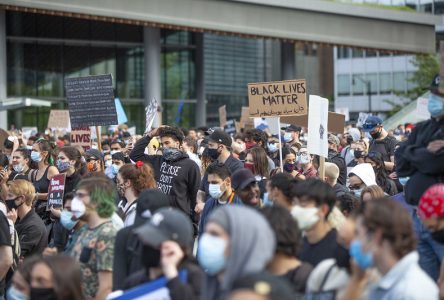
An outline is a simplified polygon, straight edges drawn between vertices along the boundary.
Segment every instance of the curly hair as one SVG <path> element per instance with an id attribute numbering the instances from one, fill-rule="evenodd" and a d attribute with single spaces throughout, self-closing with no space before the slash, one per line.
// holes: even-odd
<path id="1" fill-rule="evenodd" d="M 115 210 L 115 201 L 117 197 L 116 190 L 112 182 L 108 178 L 101 176 L 96 177 L 91 177 L 83 179 L 79 182 L 77 186 L 77 190 L 83 189 L 89 192 L 90 196 L 91 202 L 97 204 L 96 210 L 98 214 L 101 218 L 107 218 L 111 217 Z"/>
<path id="2" fill-rule="evenodd" d="M 261 146 L 264 147 L 267 145 L 268 137 L 266 133 L 258 129 L 250 129 L 245 132 L 245 134 L 244 138 L 247 139 L 252 140 L 257 143 L 262 142 Z"/>
<path id="3" fill-rule="evenodd" d="M 126 164 L 122 166 L 119 170 L 119 172 L 123 180 L 125 181 L 129 180 L 131 183 L 135 193 L 137 197 L 143 190 L 152 188 L 156 188 L 156 182 L 154 176 L 154 172 L 152 168 L 149 164 L 144 163 L 139 168 L 135 165 L 131 164 Z"/>
<path id="4" fill-rule="evenodd" d="M 183 133 L 179 128 L 167 126 L 168 127 L 163 127 L 159 128 L 159 134 L 160 138 L 165 137 L 171 137 L 173 140 L 178 141 L 181 145 L 185 137 Z"/>

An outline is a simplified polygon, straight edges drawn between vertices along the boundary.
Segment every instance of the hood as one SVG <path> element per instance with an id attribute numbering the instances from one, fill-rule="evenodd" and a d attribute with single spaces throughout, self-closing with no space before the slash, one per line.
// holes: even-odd
<path id="1" fill-rule="evenodd" d="M 358 141 L 360 139 L 361 135 L 360 131 L 358 130 L 360 129 L 355 128 L 351 128 L 348 130 L 348 134 L 352 137 L 354 142 Z"/>
<path id="2" fill-rule="evenodd" d="M 362 163 L 364 164 L 359 164 L 352 169 L 349 174 L 350 177 L 353 174 L 359 177 L 366 185 L 367 186 L 373 185 L 377 185 L 376 183 L 375 174 L 371 164 L 367 163 Z"/>

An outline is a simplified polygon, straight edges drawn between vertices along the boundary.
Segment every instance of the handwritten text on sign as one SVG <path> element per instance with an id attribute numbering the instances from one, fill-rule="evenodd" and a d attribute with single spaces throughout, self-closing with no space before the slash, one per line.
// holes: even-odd
<path id="1" fill-rule="evenodd" d="M 55 175 L 51 178 L 50 185 L 48 191 L 48 195 L 47 208 L 48 210 L 51 206 L 55 208 L 62 208 L 63 206 L 63 199 L 65 186 L 66 174 L 62 173 L 64 174 L 59 174 Z"/>
<path id="2" fill-rule="evenodd" d="M 306 85 L 306 80 L 290 80 L 288 81 L 267 82 L 261 83 L 252 83 L 248 84 L 249 112 L 251 117 L 265 117 L 274 116 L 297 115 L 302 115 L 307 114 Z"/>
<path id="3" fill-rule="evenodd" d="M 78 145 L 82 147 L 86 151 L 90 149 L 91 147 L 91 132 L 89 127 L 84 127 L 86 128 L 73 128 L 71 132 L 71 145 L 75 146 Z"/>

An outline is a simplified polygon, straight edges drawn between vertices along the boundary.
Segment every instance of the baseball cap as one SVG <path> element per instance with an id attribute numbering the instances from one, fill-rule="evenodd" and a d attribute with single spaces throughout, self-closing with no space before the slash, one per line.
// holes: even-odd
<path id="1" fill-rule="evenodd" d="M 281 127 L 281 130 L 284 130 L 290 132 L 290 131 L 299 132 L 303 129 L 302 128 L 296 125 L 290 125 L 286 127 Z"/>
<path id="2" fill-rule="evenodd" d="M 232 139 L 231 138 L 227 133 L 223 131 L 218 129 L 219 130 L 216 130 L 212 133 L 210 134 L 209 139 L 211 141 L 217 143 L 222 144 L 228 147 L 231 147 L 232 143 Z"/>
<path id="3" fill-rule="evenodd" d="M 134 225 L 138 226 L 143 224 L 158 210 L 164 207 L 169 207 L 170 205 L 168 195 L 165 194 L 158 189 L 146 189 L 140 193 L 137 202 L 136 211 L 136 215 Z"/>
<path id="4" fill-rule="evenodd" d="M 382 125 L 382 119 L 376 116 L 368 116 L 366 120 L 363 125 L 363 131 L 366 132 L 370 132 L 376 129 L 377 126 Z"/>
<path id="5" fill-rule="evenodd" d="M 85 152 L 85 157 L 86 159 L 91 158 L 97 160 L 103 160 L 103 154 L 97 149 L 90 149 Z"/>
<path id="6" fill-rule="evenodd" d="M 246 187 L 251 183 L 256 181 L 256 180 L 253 174 L 250 170 L 245 168 L 242 168 L 237 170 L 232 174 L 231 179 L 231 185 L 232 187 L 235 191 L 244 189 Z"/>
<path id="7" fill-rule="evenodd" d="M 444 217 L 444 184 L 434 184 L 426 190 L 422 196 L 421 195 L 420 201 L 418 207 L 418 213 L 422 219 L 428 219 L 434 217 L 441 218 L 439 217 Z"/>
<path id="8" fill-rule="evenodd" d="M 283 279 L 277 276 L 275 276 L 266 272 L 260 272 L 247 275 L 244 277 L 236 280 L 233 284 L 232 293 L 242 290 L 247 290 L 251 291 L 268 299 L 277 300 L 287 300 L 294 299 L 294 293 L 290 285 Z"/>
<path id="9" fill-rule="evenodd" d="M 328 136 L 328 143 L 331 144 L 339 145 L 340 143 L 339 138 L 333 134 L 329 133 Z"/>
<path id="10" fill-rule="evenodd" d="M 134 232 L 139 238 L 142 243 L 158 249 L 163 242 L 168 240 L 175 241 L 180 245 L 186 247 L 192 247 L 193 241 L 193 227 L 188 216 L 178 209 L 169 207 L 170 208 L 162 208 L 156 211 L 149 221 L 134 230 Z"/>

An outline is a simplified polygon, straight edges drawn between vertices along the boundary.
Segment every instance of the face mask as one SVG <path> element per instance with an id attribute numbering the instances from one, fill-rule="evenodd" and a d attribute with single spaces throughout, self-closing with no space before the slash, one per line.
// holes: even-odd
<path id="1" fill-rule="evenodd" d="M 245 149 L 248 150 L 254 147 L 255 145 L 255 143 L 250 141 L 251 142 L 246 142 L 245 145 Z"/>
<path id="2" fill-rule="evenodd" d="M 63 172 L 69 169 L 70 165 L 70 162 L 69 161 L 65 161 L 57 160 L 57 167 L 60 172 Z"/>
<path id="3" fill-rule="evenodd" d="M 117 153 L 121 151 L 118 150 L 112 150 L 111 149 L 110 154 L 113 155 Z"/>
<path id="4" fill-rule="evenodd" d="M 428 109 L 431 115 L 431 117 L 438 117 L 444 114 L 444 99 L 436 95 L 431 93 L 429 96 L 428 103 Z"/>
<path id="5" fill-rule="evenodd" d="M 209 184 L 209 193 L 211 197 L 215 199 L 219 199 L 224 193 L 224 191 L 221 191 L 220 187 L 222 186 L 218 184 Z"/>
<path id="6" fill-rule="evenodd" d="M 27 150 L 32 151 L 32 146 L 28 145 L 26 147 Z"/>
<path id="7" fill-rule="evenodd" d="M 269 197 L 269 193 L 264 193 L 263 200 L 264 207 L 265 206 L 273 206 L 273 202 Z"/>
<path id="8" fill-rule="evenodd" d="M 444 229 L 440 229 L 442 230 L 436 230 L 438 231 L 431 232 L 431 237 L 437 242 L 441 244 L 444 244 Z"/>
<path id="9" fill-rule="evenodd" d="M 77 198 L 79 197 L 74 197 L 71 204 L 71 209 L 72 213 L 76 219 L 78 219 L 82 217 L 85 213 L 86 209 L 85 205 L 82 201 Z"/>
<path id="10" fill-rule="evenodd" d="M 124 184 L 117 184 L 117 190 L 120 197 L 124 197 L 125 196 L 126 188 Z"/>
<path id="11" fill-rule="evenodd" d="M 278 148 L 276 143 L 270 144 L 271 143 L 267 143 L 267 147 L 270 153 L 274 153 L 279 150 L 278 149 Z"/>
<path id="12" fill-rule="evenodd" d="M 373 258 L 372 254 L 366 253 L 362 250 L 362 243 L 358 240 L 353 240 L 350 246 L 350 255 L 355 261 L 361 269 L 366 269 L 370 268 L 373 264 Z"/>
<path id="13" fill-rule="evenodd" d="M 295 169 L 295 164 L 287 163 L 286 162 L 283 166 L 284 170 L 285 171 L 289 173 L 292 173 Z"/>
<path id="14" fill-rule="evenodd" d="M 253 163 L 246 163 L 248 162 L 244 163 L 244 168 L 248 169 L 254 174 L 255 174 L 255 170 L 254 165 Z"/>
<path id="15" fill-rule="evenodd" d="M 197 256 L 199 264 L 201 265 L 205 272 L 211 275 L 215 275 L 219 273 L 224 269 L 226 264 L 225 251 L 227 243 L 224 239 L 217 237 L 211 235 L 207 233 L 204 233 L 199 241 L 198 254 Z"/>
<path id="16" fill-rule="evenodd" d="M 284 135 L 284 140 L 285 142 L 289 142 L 292 141 L 293 137 L 292 139 L 292 132 L 286 132 Z"/>
<path id="17" fill-rule="evenodd" d="M 30 300 L 56 300 L 57 298 L 55 292 L 56 291 L 52 288 L 35 288 L 31 287 L 30 292 Z"/>
<path id="18" fill-rule="evenodd" d="M 106 161 L 105 162 L 105 167 L 107 168 L 111 166 L 112 164 L 112 160 L 108 160 Z"/>
<path id="19" fill-rule="evenodd" d="M 219 154 L 218 149 L 207 148 L 207 153 L 210 158 L 214 160 L 216 160 L 219 156 Z"/>
<path id="20" fill-rule="evenodd" d="M 354 150 L 354 157 L 357 159 L 361 158 L 363 155 L 363 151 L 361 150 Z"/>
<path id="21" fill-rule="evenodd" d="M 356 197 L 360 198 L 362 193 L 363 188 L 359 189 L 353 190 L 352 191 Z"/>
<path id="22" fill-rule="evenodd" d="M 176 161 L 182 155 L 179 149 L 173 148 L 163 148 L 162 152 L 163 154 L 163 158 L 168 161 Z"/>
<path id="23" fill-rule="evenodd" d="M 7 207 L 10 212 L 13 209 L 17 210 L 17 208 L 18 208 L 25 202 L 23 202 L 18 205 L 16 204 L 16 200 L 20 197 L 16 197 L 16 198 L 9 200 L 5 201 Z"/>
<path id="24" fill-rule="evenodd" d="M 20 173 L 23 171 L 24 167 L 24 165 L 20 164 L 16 164 L 18 165 L 13 165 L 13 168 L 15 172 Z"/>
<path id="25" fill-rule="evenodd" d="M 24 293 L 17 289 L 13 286 L 11 286 L 7 291 L 7 299 L 10 300 L 27 300 L 27 296 Z"/>
<path id="26" fill-rule="evenodd" d="M 74 221 L 72 220 L 73 214 L 72 212 L 65 210 L 64 209 L 61 213 L 60 221 L 63 227 L 68 230 L 72 230 L 78 222 L 78 220 Z"/>
<path id="27" fill-rule="evenodd" d="M 399 177 L 398 179 L 401 185 L 404 186 L 406 185 L 410 178 L 411 177 Z"/>
<path id="28" fill-rule="evenodd" d="M 114 164 L 111 165 L 112 169 L 112 173 L 115 177 L 117 175 L 120 168 L 121 167 Z"/>
<path id="29" fill-rule="evenodd" d="M 93 172 L 97 171 L 97 167 L 95 163 L 95 161 L 91 161 L 87 163 L 87 168 L 89 172 Z"/>
<path id="30" fill-rule="evenodd" d="M 335 260 L 336 258 L 336 264 L 339 268 L 343 268 L 349 270 L 351 269 L 350 259 L 351 259 L 349 252 L 349 250 L 343 246 L 339 244 L 338 245 L 336 255 Z"/>
<path id="31" fill-rule="evenodd" d="M 151 268 L 158 267 L 160 264 L 161 257 L 160 250 L 152 248 L 153 247 L 148 246 L 144 246 L 142 255 L 141 260 L 143 265 L 147 270 Z"/>
<path id="32" fill-rule="evenodd" d="M 299 162 L 304 165 L 308 164 L 309 162 L 310 164 L 310 157 L 308 155 L 304 156 L 300 155 L 302 156 L 299 156 Z"/>
<path id="33" fill-rule="evenodd" d="M 374 139 L 378 139 L 381 135 L 381 130 L 376 132 L 370 133 L 370 134 L 373 140 Z"/>
<path id="34" fill-rule="evenodd" d="M 40 153 L 36 151 L 32 151 L 31 154 L 31 160 L 35 162 L 40 162 L 42 158 L 41 157 Z"/>
<path id="35" fill-rule="evenodd" d="M 318 208 L 314 207 L 306 208 L 304 208 L 300 206 L 296 206 L 291 210 L 291 214 L 293 217 L 298 223 L 300 229 L 303 230 L 308 230 L 311 228 L 319 221 Z"/>

